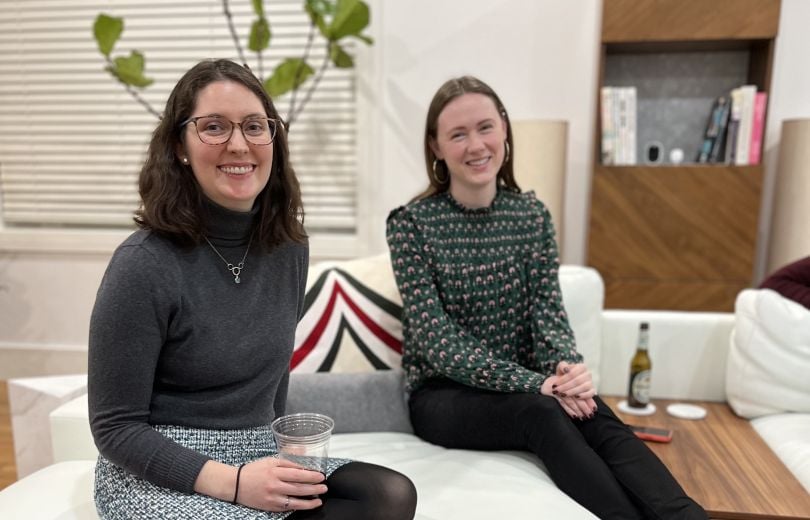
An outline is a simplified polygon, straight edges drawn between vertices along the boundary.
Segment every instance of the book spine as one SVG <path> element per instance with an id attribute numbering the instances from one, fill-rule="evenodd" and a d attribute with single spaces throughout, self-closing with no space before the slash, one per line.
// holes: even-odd
<path id="1" fill-rule="evenodd" d="M 636 87 L 626 87 L 626 94 L 627 97 L 626 102 L 627 113 L 626 120 L 627 129 L 626 136 L 626 164 L 631 165 L 637 165 L 637 91 Z"/>
<path id="2" fill-rule="evenodd" d="M 731 108 L 731 101 L 728 95 L 720 98 L 721 109 L 718 118 L 718 124 L 717 131 L 709 158 L 709 163 L 717 163 L 722 162 L 725 154 L 725 144 Z"/>
<path id="3" fill-rule="evenodd" d="M 753 109 L 753 114 L 751 138 L 749 153 L 749 164 L 755 165 L 760 163 L 764 124 L 767 99 L 767 94 L 764 92 L 758 92 L 755 97 Z"/>
<path id="4" fill-rule="evenodd" d="M 740 88 L 736 88 L 731 91 L 731 110 L 729 118 L 726 142 L 726 152 L 724 160 L 725 164 L 735 164 L 736 156 L 736 147 L 739 130 L 739 126 L 741 109 L 741 92 Z"/>
<path id="5" fill-rule="evenodd" d="M 625 166 L 627 154 L 626 150 L 627 116 L 627 105 L 626 107 L 627 97 L 626 92 L 624 88 L 621 87 L 614 89 L 615 101 L 614 107 L 617 124 L 617 135 L 616 144 L 617 142 L 616 164 Z"/>
<path id="6" fill-rule="evenodd" d="M 615 141 L 613 111 L 613 92 L 611 87 L 602 87 L 601 92 L 601 121 L 602 125 L 601 148 L 602 165 L 615 165 Z"/>
<path id="7" fill-rule="evenodd" d="M 750 146 L 753 117 L 753 110 L 754 100 L 756 93 L 756 87 L 752 85 L 741 86 L 742 96 L 740 119 L 738 131 L 736 151 L 734 164 L 739 165 L 747 165 L 749 161 Z"/>
<path id="8" fill-rule="evenodd" d="M 717 134 L 718 119 L 718 112 L 720 109 L 720 98 L 714 101 L 709 112 L 704 133 L 704 138 L 696 158 L 696 163 L 707 163 Z"/>

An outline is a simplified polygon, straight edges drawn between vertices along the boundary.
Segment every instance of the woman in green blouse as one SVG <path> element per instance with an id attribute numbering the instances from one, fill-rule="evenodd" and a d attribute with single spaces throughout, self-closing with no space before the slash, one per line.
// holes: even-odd
<path id="1" fill-rule="evenodd" d="M 577 350 L 559 288 L 557 247 L 549 211 L 531 192 L 521 193 L 513 174 L 514 147 L 507 113 L 495 92 L 477 78 L 463 77 L 447 81 L 436 93 L 428 110 L 424 146 L 429 187 L 408 205 L 393 210 L 388 218 L 387 237 L 397 282 L 404 304 L 404 341 L 403 366 L 407 374 L 411 418 L 417 434 L 429 442 L 452 448 L 492 450 L 530 450 L 543 461 L 552 479 L 562 490 L 601 519 L 668 518 L 708 518 L 702 508 L 686 495 L 662 463 L 597 396 L 590 373 Z"/>

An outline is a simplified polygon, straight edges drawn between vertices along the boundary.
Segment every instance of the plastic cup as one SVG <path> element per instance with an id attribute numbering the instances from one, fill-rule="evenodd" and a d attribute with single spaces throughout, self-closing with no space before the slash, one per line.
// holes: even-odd
<path id="1" fill-rule="evenodd" d="M 326 462 L 329 442 L 334 425 L 334 421 L 328 416 L 315 413 L 299 413 L 279 417 L 272 422 L 271 427 L 280 457 L 298 464 L 304 467 L 324 473 L 326 469 Z"/>

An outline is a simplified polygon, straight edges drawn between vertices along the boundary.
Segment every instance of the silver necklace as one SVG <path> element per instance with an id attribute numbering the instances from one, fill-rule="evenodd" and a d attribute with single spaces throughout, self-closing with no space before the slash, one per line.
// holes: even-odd
<path id="1" fill-rule="evenodd" d="M 240 275 L 244 267 L 245 261 L 249 251 L 250 246 L 252 242 L 253 235 L 252 233 L 246 250 L 240 262 L 236 266 L 226 260 L 214 246 L 206 236 L 203 237 L 212 249 L 226 265 L 228 269 L 234 277 L 234 282 L 237 284 L 241 283 Z"/>

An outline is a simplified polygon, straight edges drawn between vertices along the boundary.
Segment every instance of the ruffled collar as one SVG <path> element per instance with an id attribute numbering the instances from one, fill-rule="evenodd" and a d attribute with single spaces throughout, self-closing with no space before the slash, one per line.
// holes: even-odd
<path id="1" fill-rule="evenodd" d="M 498 187 L 496 194 L 489 206 L 474 208 L 470 208 L 457 201 L 451 194 L 449 189 L 442 193 L 446 200 L 450 205 L 452 207 L 460 213 L 472 215 L 484 215 L 489 214 L 495 210 L 502 197 L 502 188 Z"/>

